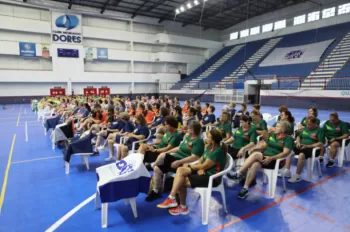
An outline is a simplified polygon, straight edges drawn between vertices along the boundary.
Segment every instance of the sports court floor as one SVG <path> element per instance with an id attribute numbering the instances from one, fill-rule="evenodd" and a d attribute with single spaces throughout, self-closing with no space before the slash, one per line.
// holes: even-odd
<path id="1" fill-rule="evenodd" d="M 274 200 L 266 198 L 266 186 L 262 184 L 262 179 L 260 174 L 257 184 L 246 200 L 238 200 L 236 196 L 242 186 L 236 185 L 226 188 L 226 197 L 229 214 L 225 214 L 221 206 L 221 197 L 214 193 L 210 206 L 209 225 L 204 227 L 201 223 L 201 209 L 199 197 L 189 189 L 188 202 L 190 209 L 190 214 L 186 216 L 172 216 L 165 210 L 156 208 L 156 204 L 165 199 L 160 199 L 155 202 L 149 203 L 144 201 L 145 195 L 141 194 L 137 199 L 138 219 L 134 218 L 130 207 L 125 205 L 123 201 L 109 204 L 108 220 L 109 226 L 106 230 L 101 228 L 100 210 L 95 211 L 93 197 L 96 187 L 96 180 L 95 168 L 104 164 L 105 155 L 90 158 L 90 168 L 88 172 L 77 157 L 72 157 L 71 173 L 66 176 L 62 163 L 62 154 L 60 150 L 52 150 L 49 135 L 44 136 L 44 129 L 36 119 L 36 115 L 30 112 L 30 105 L 9 105 L 7 110 L 0 109 L 0 125 L 2 135 L 0 145 L 0 181 L 2 188 L 0 203 L 0 232 L 20 231 L 33 232 L 44 231 L 50 228 L 59 231 L 121 231 L 125 232 L 132 231 L 237 231 L 277 231 L 350 231 L 350 164 L 346 163 L 343 168 L 323 169 L 323 175 L 320 179 L 315 173 L 312 182 L 303 181 L 292 185 L 287 183 L 287 192 L 283 193 L 280 180 L 278 184 L 277 195 Z M 290 109 L 298 122 L 308 113 L 304 109 Z M 277 107 L 263 107 L 261 111 L 265 113 L 277 114 Z M 328 118 L 329 111 L 319 111 L 319 117 L 322 121 Z M 339 112 L 341 118 L 350 122 L 350 113 Z M 26 120 L 28 124 L 28 142 L 25 141 L 25 124 Z M 222 104 L 216 104 L 218 115 Z"/>

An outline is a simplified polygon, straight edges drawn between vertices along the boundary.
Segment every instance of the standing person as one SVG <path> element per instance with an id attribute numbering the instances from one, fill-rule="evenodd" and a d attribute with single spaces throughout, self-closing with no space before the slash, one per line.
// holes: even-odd
<path id="1" fill-rule="evenodd" d="M 344 122 L 339 119 L 338 113 L 334 113 L 330 114 L 329 119 L 324 125 L 323 128 L 325 131 L 325 135 L 328 140 L 328 142 L 330 149 L 330 159 L 326 166 L 328 168 L 333 167 L 334 165 L 334 160 L 337 154 L 338 148 L 341 147 L 342 141 L 344 139 L 349 137 L 349 131 L 347 123 Z M 347 146 L 348 145 L 350 141 L 348 140 L 345 145 Z"/>
<path id="2" fill-rule="evenodd" d="M 186 203 L 187 187 L 189 186 L 193 188 L 200 187 L 208 187 L 210 176 L 211 176 L 224 170 L 227 161 L 226 156 L 227 148 L 225 144 L 221 142 L 223 138 L 220 132 L 216 130 L 212 130 L 207 133 L 206 140 L 207 146 L 203 154 L 198 163 L 193 165 L 185 164 L 177 169 L 172 189 L 167 199 L 162 203 L 157 205 L 157 207 L 162 208 L 170 208 L 169 213 L 173 215 L 187 215 L 189 212 L 188 207 Z M 221 177 L 213 180 L 213 187 L 217 186 L 222 182 Z M 179 206 L 175 198 L 176 193 L 179 193 L 180 200 L 180 204 Z"/>
<path id="3" fill-rule="evenodd" d="M 249 116 L 249 112 L 248 112 L 246 104 L 242 103 L 241 105 L 241 109 L 235 113 L 234 117 L 233 115 L 234 124 L 234 128 L 238 128 L 239 127 L 240 117 L 240 116 L 244 115 Z"/>

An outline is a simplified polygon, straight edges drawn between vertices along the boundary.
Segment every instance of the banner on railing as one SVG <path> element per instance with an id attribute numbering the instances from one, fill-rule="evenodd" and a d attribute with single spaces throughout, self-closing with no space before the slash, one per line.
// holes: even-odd
<path id="1" fill-rule="evenodd" d="M 301 64 L 305 63 L 318 62 L 325 51 L 328 47 L 333 41 L 334 39 L 321 42 L 303 45 L 299 46 L 289 47 L 278 48 L 274 49 L 272 53 L 260 64 L 260 67 L 273 66 L 285 65 L 294 64 Z"/>

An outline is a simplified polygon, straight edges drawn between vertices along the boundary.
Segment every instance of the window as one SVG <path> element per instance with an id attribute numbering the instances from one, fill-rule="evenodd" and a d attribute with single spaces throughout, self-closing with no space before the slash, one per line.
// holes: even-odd
<path id="1" fill-rule="evenodd" d="M 315 21 L 320 19 L 320 12 L 318 11 L 310 13 L 308 15 L 308 22 L 310 22 Z"/>
<path id="2" fill-rule="evenodd" d="M 350 13 L 350 3 L 348 3 L 346 4 L 340 5 L 338 8 L 338 15 L 349 13 Z"/>
<path id="3" fill-rule="evenodd" d="M 240 38 L 241 38 L 249 36 L 249 29 L 245 29 L 245 30 L 240 31 Z"/>
<path id="4" fill-rule="evenodd" d="M 298 25 L 302 24 L 306 22 L 306 15 L 302 15 L 294 17 L 294 25 Z"/>
<path id="5" fill-rule="evenodd" d="M 264 33 L 265 32 L 269 32 L 273 30 L 273 23 L 269 23 L 271 24 L 267 24 L 263 25 L 262 32 Z"/>
<path id="6" fill-rule="evenodd" d="M 255 35 L 260 33 L 260 26 L 256 26 L 258 27 L 251 28 L 250 31 L 250 35 Z"/>
<path id="7" fill-rule="evenodd" d="M 231 33 L 230 36 L 230 40 L 238 39 L 238 32 L 233 32 L 235 33 Z"/>
<path id="8" fill-rule="evenodd" d="M 323 19 L 328 18 L 335 16 L 335 7 L 331 7 L 333 8 L 324 9 L 322 12 L 322 17 Z"/>
<path id="9" fill-rule="evenodd" d="M 274 28 L 275 30 L 285 28 L 286 26 L 286 20 L 280 20 L 282 21 L 278 21 L 274 23 Z"/>

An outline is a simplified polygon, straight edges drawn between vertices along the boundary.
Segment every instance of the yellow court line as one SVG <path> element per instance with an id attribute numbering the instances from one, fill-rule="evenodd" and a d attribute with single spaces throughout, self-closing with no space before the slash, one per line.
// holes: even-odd
<path id="1" fill-rule="evenodd" d="M 62 156 L 53 156 L 51 157 L 39 158 L 35 159 L 27 160 L 12 162 L 11 164 L 15 164 L 24 163 L 36 161 L 51 159 L 58 158 L 62 158 Z"/>
<path id="2" fill-rule="evenodd" d="M 18 116 L 17 125 L 16 125 L 18 128 L 20 117 L 20 112 Z"/>
<path id="3" fill-rule="evenodd" d="M 1 215 L 2 208 L 4 201 L 5 195 L 7 184 L 8 176 L 10 168 L 13 152 L 14 147 L 16 138 L 16 134 L 14 134 L 10 151 L 7 166 L 5 172 L 5 174 L 2 187 L 0 198 L 0 213 Z"/>

